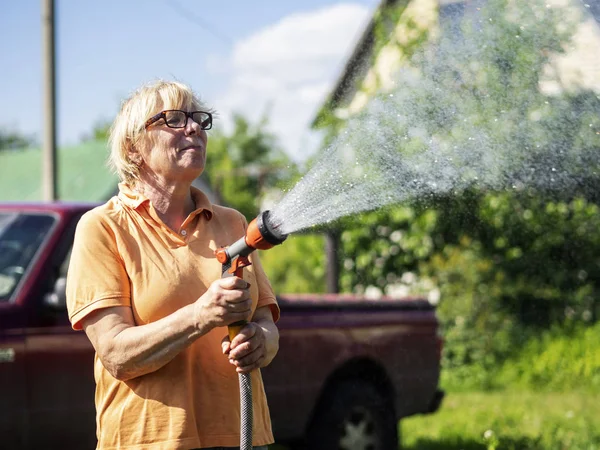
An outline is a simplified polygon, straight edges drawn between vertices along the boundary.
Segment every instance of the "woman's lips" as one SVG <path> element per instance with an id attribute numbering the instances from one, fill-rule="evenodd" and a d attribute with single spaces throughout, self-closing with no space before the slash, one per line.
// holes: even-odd
<path id="1" fill-rule="evenodd" d="M 204 148 L 200 145 L 191 145 L 186 147 L 185 147 L 180 150 L 181 151 L 192 150 L 196 151 L 200 151 Z"/>

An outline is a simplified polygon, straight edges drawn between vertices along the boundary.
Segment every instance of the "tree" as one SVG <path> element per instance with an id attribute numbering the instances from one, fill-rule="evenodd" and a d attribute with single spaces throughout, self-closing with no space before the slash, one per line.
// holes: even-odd
<path id="1" fill-rule="evenodd" d="M 14 150 L 23 149 L 35 145 L 35 138 L 31 136 L 27 136 L 15 131 L 10 131 L 6 129 L 0 129 L 0 151 L 5 150 Z"/>
<path id="2" fill-rule="evenodd" d="M 101 119 L 96 121 L 94 125 L 90 134 L 84 134 L 81 138 L 81 142 L 96 141 L 108 142 L 109 135 L 112 124 L 112 120 Z"/>

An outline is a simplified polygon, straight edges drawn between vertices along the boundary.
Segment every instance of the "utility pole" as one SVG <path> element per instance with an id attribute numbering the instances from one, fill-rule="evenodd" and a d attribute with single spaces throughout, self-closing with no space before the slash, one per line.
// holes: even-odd
<path id="1" fill-rule="evenodd" d="M 340 232 L 334 229 L 328 229 L 325 234 L 325 244 L 326 266 L 326 287 L 327 293 L 339 293 L 339 271 L 340 273 L 339 264 L 339 250 Z"/>
<path id="2" fill-rule="evenodd" d="M 43 200 L 48 201 L 57 200 L 56 139 L 56 94 L 55 71 L 55 9 L 54 0 L 41 0 L 42 40 L 43 93 L 44 99 L 43 104 L 43 123 L 42 166 L 42 182 Z"/>

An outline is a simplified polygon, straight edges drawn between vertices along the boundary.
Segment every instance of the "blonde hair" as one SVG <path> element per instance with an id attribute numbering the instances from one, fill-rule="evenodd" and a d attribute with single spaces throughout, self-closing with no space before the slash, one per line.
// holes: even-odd
<path id="1" fill-rule="evenodd" d="M 108 160 L 108 165 L 119 177 L 123 181 L 133 185 L 139 177 L 140 166 L 132 160 L 131 153 L 135 151 L 145 131 L 145 123 L 148 119 L 162 110 L 171 109 L 189 109 L 211 111 L 206 108 L 189 86 L 176 81 L 157 80 L 139 87 L 135 92 L 122 102 L 121 107 L 110 129 L 109 140 L 110 153 Z"/>

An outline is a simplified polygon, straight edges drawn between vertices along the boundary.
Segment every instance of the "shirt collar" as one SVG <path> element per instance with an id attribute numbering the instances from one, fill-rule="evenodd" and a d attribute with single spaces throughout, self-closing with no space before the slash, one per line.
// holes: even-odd
<path id="1" fill-rule="evenodd" d="M 211 219 L 213 215 L 213 208 L 212 204 L 206 195 L 199 189 L 194 186 L 191 186 L 191 195 L 196 207 L 195 211 L 191 214 L 197 214 L 202 212 L 207 220 Z"/>
<path id="2" fill-rule="evenodd" d="M 141 205 L 150 203 L 150 200 L 138 192 L 132 189 L 130 186 L 123 182 L 118 184 L 119 192 L 118 197 L 125 205 L 133 209 L 138 209 Z M 213 208 L 212 204 L 206 195 L 202 191 L 191 185 L 190 192 L 193 200 L 195 204 L 196 208 L 190 215 L 195 215 L 202 212 L 207 220 L 211 219 L 213 215 Z"/>

